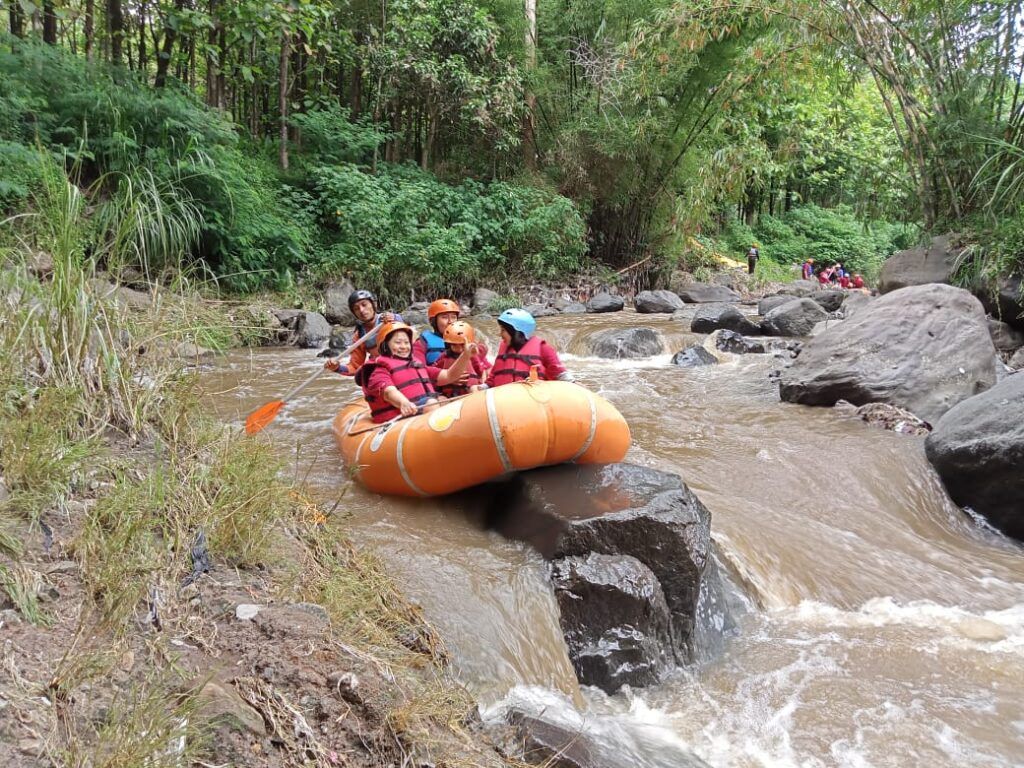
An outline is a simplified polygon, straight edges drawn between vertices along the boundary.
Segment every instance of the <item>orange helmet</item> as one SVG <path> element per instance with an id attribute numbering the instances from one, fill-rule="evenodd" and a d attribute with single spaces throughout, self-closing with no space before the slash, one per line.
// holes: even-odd
<path id="1" fill-rule="evenodd" d="M 448 312 L 453 312 L 457 314 L 461 314 L 461 308 L 455 301 L 448 299 L 440 299 L 431 303 L 428 308 L 428 320 L 433 320 L 437 315 Z"/>
<path id="2" fill-rule="evenodd" d="M 456 321 L 447 326 L 443 335 L 443 339 L 446 344 L 470 344 L 475 342 L 475 331 L 471 325 L 464 321 Z"/>
<path id="3" fill-rule="evenodd" d="M 409 332 L 410 342 L 415 338 L 415 334 L 413 328 L 404 322 L 395 321 L 390 323 L 384 324 L 379 331 L 377 335 L 378 344 L 385 344 L 391 335 L 398 331 L 404 330 Z"/>

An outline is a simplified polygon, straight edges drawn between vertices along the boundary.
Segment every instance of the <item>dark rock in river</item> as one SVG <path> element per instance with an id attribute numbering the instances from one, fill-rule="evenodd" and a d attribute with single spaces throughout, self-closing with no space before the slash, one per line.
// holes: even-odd
<path id="1" fill-rule="evenodd" d="M 325 291 L 324 298 L 325 309 L 324 316 L 329 323 L 350 326 L 355 325 L 355 319 L 348 307 L 348 297 L 354 291 L 354 286 L 348 281 L 330 284 Z"/>
<path id="2" fill-rule="evenodd" d="M 691 322 L 691 331 L 695 333 L 711 333 L 717 330 L 724 329 L 743 334 L 756 334 L 760 332 L 759 326 L 751 321 L 735 306 L 731 304 L 709 304 L 698 308 Z"/>
<path id="3" fill-rule="evenodd" d="M 655 356 L 664 352 L 664 344 L 662 338 L 654 329 L 644 327 L 627 329 L 612 329 L 601 332 L 590 339 L 591 350 L 593 354 L 599 357 L 613 359 L 631 359 Z"/>
<path id="4" fill-rule="evenodd" d="M 882 268 L 879 281 L 879 291 L 884 294 L 906 287 L 934 283 L 950 283 L 957 261 L 962 249 L 953 245 L 958 235 L 948 234 L 942 236 L 934 237 L 928 247 L 918 247 L 898 252 L 886 260 Z"/>
<path id="5" fill-rule="evenodd" d="M 738 302 L 742 298 L 740 294 L 728 287 L 703 283 L 694 283 L 683 286 L 679 293 L 679 297 L 686 303 L 707 303 Z"/>
<path id="6" fill-rule="evenodd" d="M 762 316 L 768 314 L 771 310 L 790 302 L 797 300 L 796 296 L 781 294 L 774 294 L 776 295 L 767 296 L 761 299 L 758 303 L 758 314 Z"/>
<path id="7" fill-rule="evenodd" d="M 905 408 L 933 425 L 951 406 L 994 385 L 996 374 L 996 352 L 989 335 L 987 321 L 980 303 L 968 291 L 943 285 L 931 284 L 899 290 L 881 297 L 843 323 L 829 328 L 806 343 L 799 357 L 781 374 L 780 393 L 783 400 L 811 405 L 833 405 L 842 398 L 860 406 L 869 402 L 888 402 Z"/>
<path id="8" fill-rule="evenodd" d="M 984 393 L 964 400 L 949 410 L 935 425 L 935 429 L 925 442 L 927 457 L 938 473 L 953 500 L 983 516 L 994 526 L 1013 538 L 1024 541 L 1024 374 L 1018 373 L 1008 377 Z"/>
<path id="9" fill-rule="evenodd" d="M 604 313 L 621 311 L 624 307 L 624 301 L 620 296 L 616 296 L 606 293 L 599 293 L 590 299 L 587 303 L 587 311 L 591 313 Z"/>
<path id="10" fill-rule="evenodd" d="M 552 575 L 563 634 L 578 678 L 612 694 L 624 685 L 645 686 L 658 682 L 674 663 L 670 633 L 671 616 L 659 580 L 647 566 L 631 556 L 591 553 L 583 557 L 566 557 L 554 562 Z"/>
<path id="11" fill-rule="evenodd" d="M 554 308 L 545 304 L 529 304 L 523 308 L 535 318 L 547 317 L 557 315 L 558 311 Z"/>
<path id="12" fill-rule="evenodd" d="M 671 314 L 685 305 L 678 295 L 667 290 L 658 290 L 656 291 L 643 291 L 637 294 L 634 300 L 634 306 L 637 312 L 645 314 L 658 313 Z"/>
<path id="13" fill-rule="evenodd" d="M 714 343 L 716 348 L 721 351 L 734 354 L 765 353 L 766 349 L 764 343 L 746 338 L 741 334 L 731 330 L 719 330 L 714 338 Z"/>
<path id="14" fill-rule="evenodd" d="M 809 297 L 819 304 L 825 311 L 830 313 L 839 310 L 847 297 L 847 292 L 844 290 L 825 290 L 818 291 Z"/>
<path id="15" fill-rule="evenodd" d="M 322 347 L 328 340 L 331 334 L 331 328 L 324 317 L 318 313 L 299 310 L 275 310 L 274 314 L 288 332 L 287 343 L 304 348 L 313 348 Z"/>
<path id="16" fill-rule="evenodd" d="M 826 320 L 829 314 L 816 302 L 811 299 L 804 298 L 788 302 L 774 308 L 765 315 L 761 324 L 761 331 L 768 335 L 793 337 L 809 335 L 817 323 Z"/>
<path id="17" fill-rule="evenodd" d="M 328 345 L 331 350 L 342 350 L 346 348 L 352 343 L 354 331 L 349 328 L 340 327 L 336 327 L 331 329 Z"/>
<path id="18" fill-rule="evenodd" d="M 588 311 L 586 305 L 578 302 L 571 302 L 563 306 L 560 310 L 562 314 L 584 314 Z"/>
<path id="19" fill-rule="evenodd" d="M 702 346 L 698 345 L 694 345 L 676 353 L 671 359 L 671 363 L 676 366 L 686 368 L 690 368 L 716 364 L 720 361 L 710 352 Z"/>
<path id="20" fill-rule="evenodd" d="M 989 317 L 988 323 L 990 335 L 996 349 L 1001 352 L 1013 352 L 1024 346 L 1024 332 L 1018 330 L 1006 323 Z"/>

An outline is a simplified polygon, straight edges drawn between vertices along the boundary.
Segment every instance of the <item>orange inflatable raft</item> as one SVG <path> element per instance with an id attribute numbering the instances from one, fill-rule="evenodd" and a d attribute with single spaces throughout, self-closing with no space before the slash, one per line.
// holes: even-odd
<path id="1" fill-rule="evenodd" d="M 434 496 L 459 491 L 515 471 L 563 463 L 605 464 L 622 461 L 630 443 L 630 431 L 624 419 L 608 401 L 577 384 L 556 381 L 524 381 L 478 392 L 445 403 L 432 412 L 382 425 L 374 425 L 364 400 L 355 401 L 341 410 L 332 423 L 335 439 L 346 465 L 367 489 L 383 494 L 409 496 Z"/>

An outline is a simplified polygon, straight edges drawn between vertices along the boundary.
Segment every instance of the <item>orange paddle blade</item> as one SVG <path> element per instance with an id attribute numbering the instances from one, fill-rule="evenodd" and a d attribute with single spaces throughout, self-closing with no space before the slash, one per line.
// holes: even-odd
<path id="1" fill-rule="evenodd" d="M 286 403 L 282 400 L 278 400 L 269 402 L 249 415 L 245 423 L 245 430 L 248 435 L 253 435 L 259 432 L 272 422 Z"/>

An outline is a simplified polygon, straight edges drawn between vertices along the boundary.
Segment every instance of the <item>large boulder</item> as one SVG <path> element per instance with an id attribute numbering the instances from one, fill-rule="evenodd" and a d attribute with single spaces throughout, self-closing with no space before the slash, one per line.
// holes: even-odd
<path id="1" fill-rule="evenodd" d="M 826 312 L 837 312 L 843 304 L 848 294 L 843 290 L 830 289 L 829 290 L 818 291 L 809 297 L 820 305 Z"/>
<path id="2" fill-rule="evenodd" d="M 827 319 L 828 314 L 814 299 L 802 298 L 777 306 L 765 315 L 761 324 L 761 331 L 767 335 L 792 337 L 809 335 L 817 323 Z"/>
<path id="3" fill-rule="evenodd" d="M 1024 373 L 1009 376 L 987 391 L 958 403 L 939 419 L 925 443 L 927 457 L 938 473 L 953 500 L 983 516 L 994 526 L 1010 536 L 1024 542 Z"/>
<path id="4" fill-rule="evenodd" d="M 330 284 L 326 289 L 324 295 L 324 316 L 329 323 L 350 326 L 354 325 L 355 319 L 349 310 L 348 303 L 348 297 L 354 290 L 354 286 L 348 280 Z"/>
<path id="5" fill-rule="evenodd" d="M 428 325 L 428 314 L 429 302 L 415 302 L 409 306 L 400 313 L 405 323 L 413 326 Z"/>
<path id="6" fill-rule="evenodd" d="M 586 305 L 578 302 L 570 302 L 562 307 L 559 311 L 563 314 L 584 314 L 588 311 Z"/>
<path id="7" fill-rule="evenodd" d="M 472 310 L 473 314 L 480 314 L 489 312 L 492 304 L 500 298 L 499 294 L 492 290 L 481 287 L 475 290 L 472 300 Z"/>
<path id="8" fill-rule="evenodd" d="M 592 552 L 584 556 L 566 557 L 554 563 L 552 577 L 560 615 L 560 623 L 578 679 L 612 694 L 624 685 L 643 686 L 658 682 L 674 662 L 670 639 L 671 615 L 658 579 L 648 567 L 635 558 L 627 555 L 605 555 Z"/>
<path id="9" fill-rule="evenodd" d="M 702 283 L 693 283 L 682 287 L 678 295 L 685 303 L 706 303 L 739 302 L 742 298 L 740 294 L 726 286 Z"/>
<path id="10" fill-rule="evenodd" d="M 671 314 L 685 305 L 678 295 L 667 290 L 657 290 L 655 291 L 643 291 L 637 294 L 634 300 L 634 306 L 637 312 L 645 314 L 656 313 Z"/>
<path id="11" fill-rule="evenodd" d="M 990 317 L 988 322 L 990 335 L 996 349 L 1001 352 L 1012 353 L 1024 346 L 1024 332 L 1018 330 L 1004 322 Z"/>
<path id="12" fill-rule="evenodd" d="M 802 298 L 810 297 L 821 290 L 820 284 L 815 281 L 803 280 L 795 280 L 782 286 L 779 290 L 778 294 Z"/>
<path id="13" fill-rule="evenodd" d="M 711 333 L 720 329 L 730 330 L 742 334 L 758 334 L 760 329 L 758 325 L 749 320 L 736 306 L 729 304 L 709 304 L 698 308 L 691 322 L 691 331 L 695 333 Z"/>
<path id="14" fill-rule="evenodd" d="M 878 286 L 881 293 L 885 294 L 906 287 L 934 283 L 950 283 L 961 249 L 952 245 L 958 236 L 948 234 L 943 236 L 933 237 L 928 247 L 918 247 L 898 252 L 886 260 L 882 268 Z"/>
<path id="15" fill-rule="evenodd" d="M 718 358 L 701 345 L 693 345 L 675 353 L 671 360 L 671 364 L 678 367 L 687 368 L 699 367 L 716 364 L 719 362 Z"/>
<path id="16" fill-rule="evenodd" d="M 720 330 L 713 335 L 715 348 L 720 351 L 734 354 L 763 353 L 767 352 L 765 344 L 759 341 L 751 340 L 736 332 L 731 330 Z"/>
<path id="17" fill-rule="evenodd" d="M 591 313 L 604 313 L 621 311 L 625 306 L 624 301 L 621 297 L 602 292 L 595 295 L 586 303 L 587 311 Z"/>
<path id="18" fill-rule="evenodd" d="M 799 297 L 783 294 L 768 295 L 759 300 L 758 305 L 758 314 L 763 316 L 767 314 L 772 310 L 787 303 L 797 300 Z"/>
<path id="19" fill-rule="evenodd" d="M 275 310 L 274 314 L 288 332 L 287 343 L 304 348 L 312 348 L 321 347 L 328 342 L 331 332 L 331 327 L 323 316 L 318 313 L 301 310 Z"/>
<path id="20" fill-rule="evenodd" d="M 780 376 L 780 394 L 783 400 L 810 405 L 833 405 L 842 398 L 858 406 L 870 402 L 888 402 L 904 408 L 933 424 L 953 405 L 992 386 L 996 379 L 996 352 L 989 335 L 985 314 L 978 300 L 965 290 L 938 284 L 930 284 L 899 290 L 881 297 L 846 321 L 829 328 L 806 343 L 799 357 Z"/>
<path id="21" fill-rule="evenodd" d="M 590 339 L 591 350 L 594 355 L 604 358 L 617 359 L 631 359 L 655 356 L 664 352 L 664 343 L 660 333 L 650 328 L 641 327 L 626 329 L 611 329 L 601 332 Z"/>
<path id="22" fill-rule="evenodd" d="M 558 314 L 558 310 L 551 306 L 539 303 L 527 305 L 523 308 L 535 318 L 547 317 L 556 315 Z"/>
<path id="23" fill-rule="evenodd" d="M 1022 276 L 1018 274 L 1001 277 L 995 286 L 990 288 L 982 287 L 974 289 L 976 294 L 988 312 L 999 319 L 1020 330 L 1024 330 L 1024 299 L 1022 299 Z"/>

